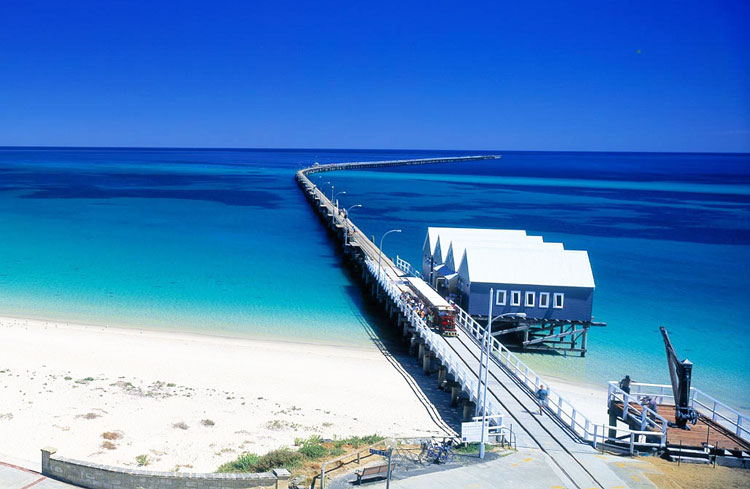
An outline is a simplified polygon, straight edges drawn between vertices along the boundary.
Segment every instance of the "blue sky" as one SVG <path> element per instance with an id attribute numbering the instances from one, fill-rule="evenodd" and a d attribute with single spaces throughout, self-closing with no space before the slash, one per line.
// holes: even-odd
<path id="1" fill-rule="evenodd" d="M 750 152 L 750 2 L 535 2 L 276 2 L 38 1 L 4 1 L 0 18 L 0 145 L 259 147 Z"/>

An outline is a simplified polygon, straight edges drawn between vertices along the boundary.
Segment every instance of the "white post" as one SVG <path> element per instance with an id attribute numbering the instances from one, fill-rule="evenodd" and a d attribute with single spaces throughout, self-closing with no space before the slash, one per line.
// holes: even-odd
<path id="1" fill-rule="evenodd" d="M 480 362 L 478 372 L 478 381 L 477 392 L 476 397 L 478 402 L 481 395 L 481 387 L 484 363 L 485 348 L 486 338 L 486 330 L 484 335 L 482 336 L 482 340 L 480 344 Z M 489 309 L 488 318 L 488 328 L 491 323 L 492 319 L 492 290 L 491 288 L 490 297 Z M 479 416 L 480 409 L 479 402 L 476 403 L 475 410 L 475 416 Z"/>
<path id="2" fill-rule="evenodd" d="M 490 352 L 488 351 L 486 355 L 487 364 L 484 368 L 484 384 L 482 400 L 483 405 L 482 410 L 482 417 L 479 459 L 483 459 L 485 454 L 485 437 L 486 415 L 486 408 L 487 402 L 486 398 L 487 392 L 488 375 L 489 365 L 489 356 Z M 490 288 L 488 323 L 487 330 L 485 334 L 487 346 L 489 347 L 489 342 L 492 338 L 491 333 L 493 310 L 493 303 L 494 289 Z M 480 361 L 480 370 L 481 368 L 481 359 Z M 480 385 L 482 380 L 480 377 Z"/>
<path id="3" fill-rule="evenodd" d="M 594 425 L 593 444 L 594 449 L 596 449 L 597 445 L 598 427 L 598 425 Z"/>
<path id="4" fill-rule="evenodd" d="M 630 434 L 630 455 L 633 455 L 634 453 L 635 434 L 632 431 Z"/>
<path id="5" fill-rule="evenodd" d="M 390 485 L 392 472 L 391 468 L 392 464 L 392 459 L 393 447 L 392 447 L 388 449 L 388 454 L 387 461 L 388 465 L 387 472 L 386 489 L 390 489 Z"/>

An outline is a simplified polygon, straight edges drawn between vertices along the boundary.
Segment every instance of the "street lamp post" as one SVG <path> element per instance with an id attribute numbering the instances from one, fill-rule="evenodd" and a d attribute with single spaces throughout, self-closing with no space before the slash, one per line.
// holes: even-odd
<path id="1" fill-rule="evenodd" d="M 356 208 L 360 208 L 363 206 L 360 204 L 356 204 L 354 205 L 353 205 L 347 209 L 346 210 L 346 214 L 345 218 L 348 219 L 349 212 L 353 209 Z M 345 227 L 344 245 L 345 247 L 348 243 L 348 230 L 349 228 L 346 222 L 344 223 Z"/>
<path id="2" fill-rule="evenodd" d="M 391 233 L 399 233 L 403 231 L 400 229 L 393 229 L 388 231 L 381 237 L 379 249 L 378 270 L 378 274 L 379 278 L 382 277 L 382 270 L 381 265 L 383 245 L 383 241 L 386 236 Z"/>
<path id="3" fill-rule="evenodd" d="M 345 194 L 348 192 L 344 191 L 342 191 L 337 193 L 336 193 L 334 197 L 335 204 L 336 208 L 337 211 L 338 209 L 338 201 L 337 199 L 339 195 Z"/>
<path id="4" fill-rule="evenodd" d="M 478 379 L 477 401 L 479 401 L 481 393 L 482 407 L 482 419 L 480 440 L 479 453 L 479 458 L 483 460 L 485 453 L 485 435 L 487 404 L 487 394 L 488 372 L 490 364 L 491 345 L 492 337 L 492 322 L 496 319 L 508 317 L 526 318 L 526 313 L 505 313 L 493 318 L 493 309 L 494 289 L 490 289 L 489 300 L 488 324 L 483 338 L 482 347 L 482 351 L 480 355 L 480 365 Z M 483 371 L 482 359 L 486 359 L 486 364 Z M 486 355 L 484 351 L 485 344 L 487 349 Z M 484 384 L 482 387 L 482 380 Z"/>

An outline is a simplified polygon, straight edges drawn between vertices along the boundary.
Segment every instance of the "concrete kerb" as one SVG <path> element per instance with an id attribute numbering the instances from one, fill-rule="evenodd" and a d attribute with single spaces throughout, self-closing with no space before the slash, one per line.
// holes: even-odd
<path id="1" fill-rule="evenodd" d="M 41 450 L 42 454 L 42 475 L 88 489 L 122 489 L 131 488 L 154 489 L 211 489 L 218 487 L 226 489 L 271 488 L 278 489 L 288 489 L 291 473 L 285 469 L 275 469 L 271 472 L 257 473 L 183 473 L 150 471 L 115 467 L 66 458 L 58 455 L 56 448 L 46 447 Z"/>

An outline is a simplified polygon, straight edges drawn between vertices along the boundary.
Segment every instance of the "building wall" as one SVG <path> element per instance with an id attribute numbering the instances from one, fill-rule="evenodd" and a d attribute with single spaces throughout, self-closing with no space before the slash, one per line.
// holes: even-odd
<path id="1" fill-rule="evenodd" d="M 423 278 L 427 281 L 429 281 L 430 275 L 432 271 L 432 256 L 428 249 L 425 253 L 423 250 L 422 265 L 422 270 L 421 270 Z"/>
<path id="2" fill-rule="evenodd" d="M 55 448 L 44 448 L 42 452 L 42 475 L 88 489 L 235 489 L 260 488 L 287 489 L 290 475 L 285 469 L 277 469 L 272 472 L 252 474 L 186 473 L 160 472 L 120 468 L 70 459 L 56 455 Z"/>
<path id="3" fill-rule="evenodd" d="M 431 256 L 430 249 L 429 230 L 423 244 L 422 270 L 422 274 L 425 279 L 429 279 L 429 274 L 431 270 Z"/>
<path id="4" fill-rule="evenodd" d="M 532 286 L 528 285 L 475 283 L 468 284 L 462 283 L 458 285 L 462 296 L 462 306 L 473 316 L 487 316 L 489 309 L 489 293 L 490 289 L 506 291 L 506 301 L 504 306 L 495 304 L 497 300 L 493 300 L 493 312 L 495 316 L 506 313 L 524 313 L 530 318 L 560 319 L 584 321 L 590 321 L 592 317 L 593 293 L 593 288 Z M 549 308 L 539 308 L 539 292 L 550 292 Z M 553 308 L 555 292 L 564 293 L 564 303 L 562 309 Z M 525 294 L 528 290 L 535 293 L 535 307 L 525 307 Z M 521 291 L 521 306 L 511 306 L 511 294 L 513 290 Z"/>

